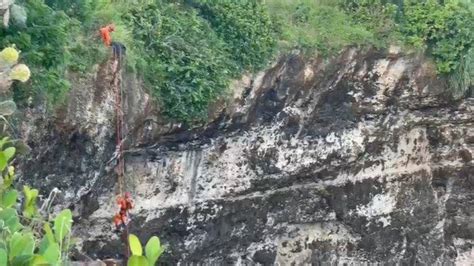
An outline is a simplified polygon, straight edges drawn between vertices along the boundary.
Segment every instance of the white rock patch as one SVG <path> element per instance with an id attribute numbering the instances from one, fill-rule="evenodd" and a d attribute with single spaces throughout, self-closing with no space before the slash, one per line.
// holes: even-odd
<path id="1" fill-rule="evenodd" d="M 356 211 L 358 215 L 367 217 L 369 219 L 379 218 L 377 219 L 382 222 L 384 227 L 390 224 L 390 217 L 385 215 L 389 215 L 394 209 L 396 205 L 396 199 L 394 196 L 386 194 L 379 194 L 374 196 L 372 200 L 369 204 L 365 205 L 359 205 Z M 379 217 L 384 216 L 386 217 Z"/>

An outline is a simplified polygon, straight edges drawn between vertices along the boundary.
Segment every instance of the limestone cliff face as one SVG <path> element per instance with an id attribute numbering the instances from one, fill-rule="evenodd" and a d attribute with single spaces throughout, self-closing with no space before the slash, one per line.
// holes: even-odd
<path id="1" fill-rule="evenodd" d="M 126 160 L 127 186 L 136 201 L 131 230 L 144 239 L 157 234 L 167 246 L 164 264 L 261 264 L 298 265 L 334 263 L 383 263 L 469 265 L 474 259 L 474 165 L 472 159 L 474 148 L 474 98 L 453 102 L 443 94 L 445 82 L 437 78 L 431 65 L 421 58 L 403 55 L 394 49 L 385 52 L 349 50 L 333 60 L 306 59 L 298 55 L 284 57 L 268 70 L 233 84 L 233 99 L 216 105 L 210 113 L 214 119 L 205 126 L 189 129 L 163 122 L 138 81 L 132 77 L 124 77 L 128 133 Z M 107 63 L 94 79 L 76 82 L 83 85 L 73 89 L 67 108 L 56 119 L 32 117 L 25 125 L 24 135 L 34 152 L 20 163 L 22 177 L 47 191 L 56 186 L 62 191 L 62 202 L 74 209 L 77 216 L 76 235 L 81 238 L 80 249 L 92 257 L 117 256 L 121 249 L 119 237 L 112 232 L 111 217 L 116 210 L 114 202 L 116 189 L 113 171 L 114 134 L 113 95 L 107 84 Z"/>

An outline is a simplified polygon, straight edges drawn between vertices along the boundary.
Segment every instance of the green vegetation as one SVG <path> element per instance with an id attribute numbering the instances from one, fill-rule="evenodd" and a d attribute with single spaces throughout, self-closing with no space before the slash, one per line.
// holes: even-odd
<path id="1" fill-rule="evenodd" d="M 417 47 L 425 48 L 433 57 L 436 63 L 439 74 L 454 74 L 452 81 L 452 85 L 458 94 L 462 94 L 468 87 L 474 77 L 472 72 L 474 57 L 473 59 L 472 49 L 474 38 L 474 24 L 473 7 L 465 5 L 458 1 L 446 1 L 442 4 L 434 0 L 419 1 L 411 0 L 405 2 L 405 20 L 402 27 L 402 31 L 406 37 L 409 43 Z"/>
<path id="2" fill-rule="evenodd" d="M 0 265 L 62 265 L 68 259 L 67 254 L 70 247 L 71 240 L 72 214 L 70 210 L 65 210 L 61 212 L 53 219 L 46 218 L 40 215 L 36 206 L 36 201 L 38 194 L 38 190 L 24 186 L 23 193 L 24 200 L 22 216 L 18 213 L 17 208 L 20 193 L 13 186 L 15 175 L 13 166 L 9 166 L 9 162 L 13 159 L 16 151 L 14 147 L 9 146 L 10 142 L 7 136 L 0 141 L 0 170 L 3 180 L 0 187 Z"/>
<path id="3" fill-rule="evenodd" d="M 32 0 L 30 1 L 16 1 L 22 3 L 26 8 L 28 13 L 27 27 L 25 28 L 15 24 L 6 29 L 0 27 L 0 47 L 14 45 L 22 51 L 22 55 L 25 60 L 29 62 L 34 77 L 29 84 L 17 84 L 14 88 L 17 100 L 25 100 L 31 96 L 46 95 L 53 103 L 61 100 L 70 86 L 64 75 L 70 55 L 67 49 L 70 41 L 70 20 L 63 14 L 54 12 L 40 0 Z"/>
<path id="4" fill-rule="evenodd" d="M 229 53 L 232 59 L 237 62 L 240 70 L 258 70 L 266 65 L 266 64 L 275 52 L 277 36 L 276 35 L 278 31 L 264 5 L 251 1 L 243 1 L 239 2 L 235 1 L 204 1 L 197 5 L 201 15 L 208 20 L 217 34 L 227 44 L 226 49 Z"/>
<path id="5" fill-rule="evenodd" d="M 69 253 L 72 241 L 71 236 L 73 219 L 72 212 L 68 209 L 62 211 L 53 218 L 49 212 L 54 199 L 55 194 L 46 199 L 40 211 L 37 206 L 38 190 L 25 185 L 22 194 L 15 188 L 15 168 L 11 165 L 17 151 L 14 142 L 7 137 L 1 137 L 0 142 L 0 266 L 15 265 L 68 265 Z M 30 78 L 30 71 L 26 65 L 18 64 L 20 54 L 14 47 L 7 47 L 0 51 L 0 91 L 4 93 L 8 92 L 13 80 L 25 82 Z M 141 243 L 135 235 L 130 235 L 130 248 L 133 256 L 129 260 L 128 265 L 154 265 L 165 250 L 161 245 L 159 238 L 155 236 L 150 238 L 145 248 L 145 256 L 142 250 Z M 0 103 L 0 118 L 8 124 L 7 117 L 13 114 L 16 109 L 15 101 L 8 100 Z M 2 131 L 1 135 L 6 134 Z"/>
<path id="6" fill-rule="evenodd" d="M 11 85 L 14 81 L 27 82 L 30 77 L 30 69 L 26 65 L 22 64 L 18 64 L 20 54 L 15 48 L 11 47 L 7 47 L 0 51 L 0 93 L 5 94 L 9 94 L 10 92 Z M 13 114 L 17 109 L 15 102 L 9 99 L 0 102 L 0 135 L 4 135 L 6 132 L 10 131 L 11 127 L 7 119 L 7 117 Z M 4 159 L 0 154 L 0 168 L 4 167 L 7 163 L 8 160 Z"/>
<path id="7" fill-rule="evenodd" d="M 224 48 L 224 43 L 198 15 L 196 10 L 181 7 L 175 4 L 166 4 L 161 6 L 151 5 L 131 9 L 125 18 L 130 24 L 136 44 L 143 55 L 143 65 L 137 66 L 139 72 L 144 76 L 151 91 L 164 107 L 164 113 L 170 117 L 185 121 L 197 118 L 204 118 L 206 114 L 208 103 L 227 87 L 234 67 L 229 59 L 229 55 Z"/>
<path id="8" fill-rule="evenodd" d="M 133 0 L 20 0 L 15 2 L 28 10 L 26 23 L 21 9 L 12 10 L 16 15 L 9 28 L 0 28 L 0 47 L 8 47 L 0 52 L 0 92 L 7 95 L 14 80 L 14 100 L 25 103 L 32 99 L 44 99 L 52 108 L 63 102 L 71 86 L 67 78 L 68 71 L 89 75 L 92 67 L 104 61 L 110 51 L 103 47 L 97 35 L 99 27 L 112 22 L 117 26 L 113 37 L 127 46 L 127 68 L 142 76 L 150 92 L 169 118 L 190 123 L 204 120 L 210 103 L 225 92 L 231 80 L 248 71 L 257 71 L 265 67 L 277 54 L 294 48 L 324 56 L 334 55 L 348 45 L 385 47 L 393 42 L 418 49 L 433 57 L 439 74 L 449 77 L 454 96 L 473 95 L 474 67 L 474 6 L 471 0 L 318 0 L 217 1 L 195 0 L 171 1 Z M 15 174 L 11 164 L 17 150 L 7 136 L 0 139 L 0 265 L 56 265 L 66 261 L 71 241 L 72 213 L 68 210 L 61 211 L 54 219 L 47 210 L 39 211 L 37 207 L 38 190 L 25 186 L 21 193 L 13 186 Z M 153 236 L 145 247 L 145 256 L 140 242 L 136 236 L 131 235 L 129 240 L 132 256 L 128 265 L 154 265 L 163 252 L 159 239 Z M 0 101 L 0 118 L 8 125 L 7 117 L 16 110 L 15 101 Z M 19 54 L 16 48 L 20 49 L 22 57 L 31 67 L 19 63 Z"/>
<path id="9" fill-rule="evenodd" d="M 473 92 L 474 68 L 473 48 L 474 36 L 474 3 L 470 0 L 327 0 L 268 0 L 267 4 L 275 18 L 282 23 L 282 48 L 292 48 L 297 47 L 311 53 L 316 52 L 323 55 L 330 55 L 336 53 L 348 45 L 371 45 L 377 47 L 384 47 L 392 43 L 418 49 L 433 57 L 440 75 L 449 76 L 453 95 L 459 97 Z"/>
<path id="10" fill-rule="evenodd" d="M 443 5 L 433 0 L 424 1 L 408 1 L 405 6 L 405 21 L 402 30 L 409 43 L 417 47 L 426 47 L 434 57 L 437 63 L 437 68 L 440 73 L 450 73 L 458 68 L 461 63 L 461 57 L 465 54 L 471 45 L 473 36 L 471 32 L 474 27 L 474 21 L 470 20 L 470 11 L 464 8 L 456 2 L 448 2 Z"/>
<path id="11" fill-rule="evenodd" d="M 140 1 L 80 0 L 76 1 L 42 0 L 27 1 L 26 8 L 34 10 L 29 16 L 26 30 L 20 31 L 14 27 L 4 30 L 0 34 L 7 36 L 0 44 L 5 45 L 17 43 L 34 69 L 32 82 L 24 86 L 15 86 L 15 99 L 23 103 L 30 97 L 45 96 L 51 105 L 61 104 L 70 86 L 65 74 L 67 70 L 82 73 L 88 73 L 93 65 L 102 62 L 105 58 L 106 53 L 97 35 L 97 31 L 101 26 L 113 22 L 116 26 L 116 30 L 113 34 L 115 40 L 122 42 L 127 48 L 127 67 L 144 77 L 146 84 L 166 115 L 172 119 L 188 122 L 206 119 L 208 105 L 226 90 L 231 79 L 237 77 L 245 70 L 255 71 L 265 66 L 273 54 L 276 42 L 271 20 L 261 4 L 199 4 L 199 8 L 194 8 L 187 4 L 174 1 Z M 50 26 L 46 31 L 33 25 L 43 25 L 47 21 Z M 41 36 L 34 34 L 39 31 L 44 32 Z M 48 12 L 42 16 L 36 16 L 41 12 Z M 228 16 L 220 16 L 220 12 L 224 12 Z M 23 38 L 31 41 L 22 43 Z"/>
<path id="12" fill-rule="evenodd" d="M 401 10 L 396 5 L 382 0 L 361 0 L 357 1 L 351 0 L 340 0 L 339 6 L 346 14 L 350 16 L 354 23 L 366 28 L 369 32 L 373 33 L 376 39 L 381 46 L 385 46 L 392 42 L 397 42 L 395 41 L 401 37 L 397 35 L 397 28 L 396 21 L 397 15 L 401 15 L 396 12 Z"/>
<path id="13" fill-rule="evenodd" d="M 29 69 L 26 65 L 22 64 L 18 64 L 18 60 L 20 54 L 16 48 L 12 47 L 8 47 L 0 51 L 0 91 L 5 92 L 9 90 L 12 82 L 16 80 L 17 81 L 25 82 L 29 80 L 31 74 Z"/>
<path id="14" fill-rule="evenodd" d="M 433 57 L 440 75 L 449 76 L 456 95 L 465 95 L 467 90 L 472 86 L 474 62 L 472 49 L 474 6 L 471 0 L 269 0 L 262 1 L 159 0 L 24 0 L 16 2 L 26 7 L 28 19 L 25 27 L 18 22 L 7 29 L 0 29 L 0 45 L 6 46 L 16 44 L 32 68 L 33 77 L 30 83 L 14 85 L 15 99 L 25 103 L 29 98 L 46 99 L 53 107 L 63 102 L 70 87 L 66 72 L 92 73 L 92 66 L 105 61 L 108 51 L 102 45 L 97 34 L 100 27 L 112 22 L 117 26 L 113 38 L 127 46 L 127 68 L 144 78 L 147 87 L 165 114 L 171 119 L 192 123 L 206 119 L 208 105 L 225 92 L 231 79 L 236 78 L 246 71 L 257 71 L 265 67 L 276 55 L 296 48 L 311 54 L 326 56 L 333 55 L 350 45 L 382 48 L 394 43 L 422 50 Z"/>
<path id="15" fill-rule="evenodd" d="M 273 54 L 276 42 L 271 20 L 261 5 L 253 4 L 217 4 L 193 3 L 198 9 L 182 4 L 164 2 L 158 5 L 152 4 L 139 6 L 129 9 L 122 19 L 127 22 L 132 32 L 136 54 L 143 55 L 137 61 L 136 69 L 144 76 L 148 86 L 160 104 L 164 107 L 163 111 L 168 117 L 187 122 L 206 119 L 209 103 L 216 99 L 228 86 L 231 79 L 238 77 L 245 69 L 254 71 L 264 67 Z"/>
<path id="16" fill-rule="evenodd" d="M 130 248 L 132 255 L 128 261 L 128 266 L 150 266 L 155 265 L 159 258 L 163 254 L 164 250 L 162 246 L 158 237 L 154 236 L 149 239 L 145 247 L 145 254 L 143 254 L 143 249 L 140 241 L 136 235 L 130 234 L 129 237 L 129 242 Z"/>
<path id="17" fill-rule="evenodd" d="M 308 53 L 318 53 L 327 56 L 335 53 L 347 45 L 376 44 L 375 35 L 364 27 L 355 23 L 338 5 L 336 1 L 321 2 L 309 0 L 296 1 L 284 0 L 272 0 L 268 2 L 268 6 L 276 21 L 280 21 L 282 34 L 280 45 L 283 50 L 298 48 L 303 50 Z"/>
<path id="18" fill-rule="evenodd" d="M 60 265 L 66 261 L 71 239 L 70 235 L 72 223 L 72 214 L 70 210 L 61 211 L 53 220 L 49 216 L 49 210 L 43 210 L 43 216 L 37 208 L 37 199 L 39 191 L 26 186 L 23 187 L 23 205 L 19 207 L 20 192 L 14 187 L 15 175 L 14 167 L 11 165 L 17 150 L 9 137 L 1 137 L 0 143 L 0 265 Z M 18 64 L 19 53 L 14 47 L 7 47 L 0 52 L 0 88 L 3 93 L 8 92 L 14 79 L 25 83 L 30 77 L 30 71 L 26 65 Z M 12 115 L 16 108 L 15 102 L 8 100 L 0 103 L 0 116 L 4 122 L 8 124 L 6 117 Z M 20 215 L 18 209 L 22 210 Z"/>

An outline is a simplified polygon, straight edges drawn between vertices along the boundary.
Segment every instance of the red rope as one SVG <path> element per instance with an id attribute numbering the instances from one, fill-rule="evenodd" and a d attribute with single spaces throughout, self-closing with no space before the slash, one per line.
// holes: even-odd
<path id="1" fill-rule="evenodd" d="M 125 168 L 124 170 L 123 142 L 123 129 L 124 115 L 122 109 L 122 93 L 120 83 L 120 78 L 117 76 L 120 72 L 120 65 L 118 60 L 114 62 L 116 64 L 115 71 L 114 79 L 115 99 L 116 124 L 116 146 L 117 150 L 118 162 L 116 168 L 117 176 L 118 174 L 119 189 L 121 196 L 124 193 L 123 188 L 124 184 L 123 180 Z"/>
<path id="2" fill-rule="evenodd" d="M 124 193 L 125 179 L 124 181 L 125 171 L 125 162 L 123 154 L 124 124 L 124 114 L 122 108 L 122 95 L 120 74 L 121 72 L 121 60 L 120 55 L 114 55 L 115 59 L 114 64 L 114 70 L 113 83 L 115 94 L 115 101 L 116 123 L 116 146 L 118 159 L 116 167 L 117 177 L 119 188 L 119 193 L 120 197 L 126 198 L 128 196 Z M 120 217 L 122 219 L 122 223 L 125 228 L 123 232 L 122 238 L 125 243 L 125 259 L 128 259 L 130 256 L 130 250 L 128 241 L 129 233 L 128 225 L 127 221 Z"/>

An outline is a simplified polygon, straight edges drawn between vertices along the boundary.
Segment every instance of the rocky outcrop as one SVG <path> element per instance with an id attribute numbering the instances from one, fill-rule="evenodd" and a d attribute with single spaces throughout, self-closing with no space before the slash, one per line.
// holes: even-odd
<path id="1" fill-rule="evenodd" d="M 474 167 L 472 159 L 474 148 L 474 98 L 454 102 L 444 94 L 446 83 L 437 77 L 431 64 L 419 57 L 403 55 L 395 49 L 383 52 L 350 49 L 332 60 L 306 59 L 298 54 L 285 57 L 268 70 L 235 83 L 232 90 L 234 97 L 211 112 L 215 120 L 201 127 L 190 129 L 165 123 L 136 79 L 125 77 L 129 136 L 126 157 L 127 186 L 136 201 L 131 229 L 144 240 L 157 234 L 168 247 L 162 261 L 166 264 L 263 264 L 298 265 L 336 263 L 382 263 L 468 265 L 474 260 Z M 24 135 L 33 149 L 32 155 L 21 162 L 22 177 L 47 191 L 55 185 L 63 191 L 63 202 L 67 202 L 77 215 L 75 234 L 82 239 L 78 248 L 92 257 L 115 257 L 122 249 L 119 237 L 112 230 L 111 217 L 115 211 L 115 183 L 109 160 L 114 150 L 114 134 L 112 109 L 113 101 L 106 84 L 101 86 L 99 81 L 106 80 L 107 70 L 96 78 L 78 83 L 93 85 L 73 89 L 66 111 L 57 119 L 31 120 L 25 127 L 31 129 Z"/>

